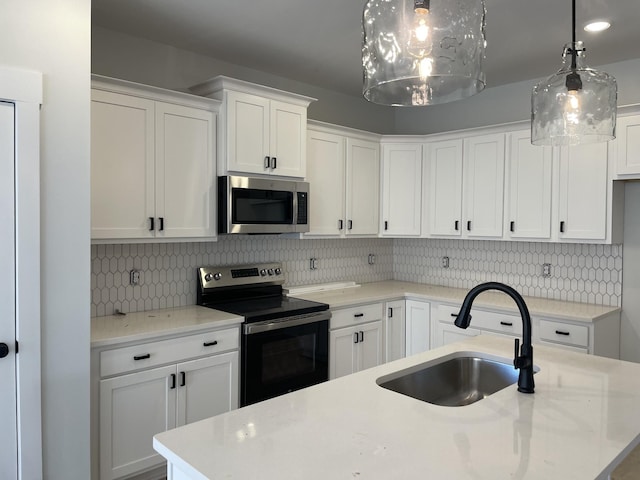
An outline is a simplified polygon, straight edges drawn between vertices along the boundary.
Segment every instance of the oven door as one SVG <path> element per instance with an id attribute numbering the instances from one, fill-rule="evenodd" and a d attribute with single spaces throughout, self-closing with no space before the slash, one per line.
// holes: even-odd
<path id="1" fill-rule="evenodd" d="M 246 324 L 243 331 L 241 373 L 241 407 L 328 380 L 328 338 L 330 311 L 315 313 L 263 322 Z"/>

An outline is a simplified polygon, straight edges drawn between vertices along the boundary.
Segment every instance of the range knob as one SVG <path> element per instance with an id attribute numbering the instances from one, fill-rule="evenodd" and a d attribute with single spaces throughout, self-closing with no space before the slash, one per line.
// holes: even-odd
<path id="1" fill-rule="evenodd" d="M 207 273 L 204 277 L 205 281 L 208 282 L 212 280 L 213 276 L 211 273 Z"/>
<path id="2" fill-rule="evenodd" d="M 278 275 L 280 275 L 282 272 L 280 268 L 276 268 L 275 270 L 275 274 Z"/>
<path id="3" fill-rule="evenodd" d="M 270 268 L 269 270 L 268 268 L 268 275 L 270 276 L 274 275 L 274 270 Z"/>
<path id="4" fill-rule="evenodd" d="M 265 269 L 261 269 L 260 271 L 260 275 L 262 276 L 266 276 L 267 275 L 267 271 Z"/>
<path id="5" fill-rule="evenodd" d="M 214 280 L 218 281 L 219 280 L 222 278 L 222 274 L 220 272 L 216 272 L 213 276 Z"/>

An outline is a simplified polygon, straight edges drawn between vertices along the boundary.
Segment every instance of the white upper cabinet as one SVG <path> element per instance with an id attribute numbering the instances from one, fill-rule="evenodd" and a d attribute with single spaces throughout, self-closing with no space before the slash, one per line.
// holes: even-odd
<path id="1" fill-rule="evenodd" d="M 419 236 L 421 232 L 422 160 L 422 144 L 396 144 L 390 143 L 382 145 L 382 202 L 381 235 L 386 236 Z"/>
<path id="2" fill-rule="evenodd" d="M 144 240 L 164 238 L 215 238 L 215 137 L 217 102 L 196 97 L 109 79 L 94 78 L 91 107 L 91 148 L 92 240 Z"/>
<path id="3" fill-rule="evenodd" d="M 378 231 L 379 213 L 380 170 L 379 143 L 350 138 L 346 139 L 346 178 L 347 186 L 346 209 L 346 235 L 377 235 Z"/>
<path id="4" fill-rule="evenodd" d="M 463 222 L 464 236 L 468 238 L 501 238 L 503 233 L 504 172 L 505 155 L 504 150 L 504 134 L 490 134 L 465 138 L 463 160 L 463 199 L 464 215 Z"/>
<path id="5" fill-rule="evenodd" d="M 604 142 L 563 148 L 559 150 L 559 171 L 558 222 L 556 226 L 558 230 L 558 239 L 563 240 L 605 240 L 607 236 L 607 188 L 609 181 L 607 170 L 608 159 L 607 154 L 607 143 Z"/>
<path id="6" fill-rule="evenodd" d="M 310 184 L 309 201 L 309 213 L 310 229 L 307 235 L 328 235 L 337 236 L 343 233 L 345 228 L 345 148 L 346 142 L 345 137 L 341 135 L 314 130 L 310 128 L 307 135 L 307 180 Z"/>
<path id="7" fill-rule="evenodd" d="M 508 152 L 506 164 L 506 178 L 505 239 L 547 240 L 551 238 L 552 178 L 553 157 L 551 148 L 531 145 L 530 130 L 524 130 L 508 134 Z"/>
<path id="8" fill-rule="evenodd" d="M 303 178 L 306 174 L 306 150 L 307 106 L 315 99 L 225 77 L 219 76 L 192 88 L 194 93 L 222 100 L 221 118 L 219 130 L 218 175 L 235 174 L 249 174 L 272 175 Z"/>
<path id="9" fill-rule="evenodd" d="M 631 115 L 633 116 L 618 117 L 616 128 L 616 140 L 612 141 L 615 147 L 616 173 L 620 178 L 635 179 L 640 178 L 640 115 Z"/>
<path id="10" fill-rule="evenodd" d="M 423 206 L 423 211 L 429 215 L 424 223 L 428 226 L 426 233 L 432 236 L 458 237 L 461 235 L 462 205 L 463 139 L 457 139 L 433 142 L 423 148 L 427 149 L 424 177 L 425 200 L 427 204 Z"/>
<path id="11" fill-rule="evenodd" d="M 367 140 L 366 136 L 354 136 L 357 132 L 346 129 L 328 128 L 322 125 L 309 125 L 307 137 L 307 180 L 310 184 L 309 203 L 310 231 L 304 236 L 328 236 L 341 237 L 353 235 L 364 236 L 378 236 L 380 174 L 379 143 L 375 140 Z"/>

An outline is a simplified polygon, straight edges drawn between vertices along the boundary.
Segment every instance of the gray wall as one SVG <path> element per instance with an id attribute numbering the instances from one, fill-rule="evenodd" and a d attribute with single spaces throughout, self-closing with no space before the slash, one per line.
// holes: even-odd
<path id="1" fill-rule="evenodd" d="M 41 112 L 41 192 L 41 269 L 33 273 L 33 281 L 41 284 L 41 333 L 43 458 L 44 478 L 48 480 L 88 479 L 90 475 L 89 424 L 90 268 L 90 179 L 89 175 L 90 135 L 90 42 L 91 0 L 3 0 L 0 36 L 0 58 L 3 65 L 43 72 L 44 82 L 44 100 Z"/>
<path id="2" fill-rule="evenodd" d="M 394 119 L 390 107 L 384 107 L 372 104 L 361 98 L 346 95 L 261 72 L 245 67 L 224 62 L 205 56 L 159 43 L 94 26 L 92 32 L 92 73 L 114 77 L 173 90 L 188 91 L 188 88 L 218 75 L 223 75 L 313 97 L 319 100 L 309 105 L 308 116 L 312 119 L 378 133 L 394 133 Z"/>
<path id="3" fill-rule="evenodd" d="M 541 79 L 536 79 L 489 88 L 474 96 L 463 100 L 442 105 L 436 105 L 424 108 L 418 107 L 395 108 L 395 132 L 405 134 L 421 134 L 443 132 L 526 120 L 530 118 L 530 105 L 532 88 Z M 618 84 L 618 106 L 640 103 L 640 59 L 606 65 L 598 68 L 616 77 Z M 551 58 L 549 76 L 561 65 L 554 65 Z"/>

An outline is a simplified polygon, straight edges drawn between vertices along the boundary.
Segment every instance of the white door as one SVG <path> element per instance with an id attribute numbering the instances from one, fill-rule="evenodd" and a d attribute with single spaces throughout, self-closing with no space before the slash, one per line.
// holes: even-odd
<path id="1" fill-rule="evenodd" d="M 403 145 L 391 144 L 384 144 L 382 148 L 383 156 L 382 160 L 383 164 L 383 215 L 381 232 L 383 236 L 420 235 L 421 231 L 422 159 L 422 146 L 418 144 L 407 144 Z"/>
<path id="2" fill-rule="evenodd" d="M 427 234 L 460 237 L 462 229 L 461 223 L 462 211 L 462 185 L 463 163 L 463 145 L 462 140 L 453 140 L 432 143 L 429 147 L 429 159 L 428 180 L 429 202 L 428 206 L 429 218 Z"/>
<path id="3" fill-rule="evenodd" d="M 384 333 L 385 343 L 385 361 L 388 362 L 405 357 L 405 300 L 399 300 L 398 301 L 388 302 L 386 304 L 385 329 Z"/>
<path id="4" fill-rule="evenodd" d="M 380 171 L 379 148 L 377 143 L 352 139 L 347 139 L 347 171 L 346 175 L 347 191 L 346 209 L 347 213 L 347 235 L 377 235 L 378 231 L 379 211 L 379 185 Z"/>
<path id="5" fill-rule="evenodd" d="M 0 298 L 0 358 L 0 377 L 2 384 L 0 391 L 0 430 L 2 437 L 0 452 L 0 479 L 9 480 L 17 478 L 17 435 L 16 398 L 15 325 L 15 216 L 14 189 L 14 104 L 0 102 L 0 224 L 4 227 L 0 229 Z"/>
<path id="6" fill-rule="evenodd" d="M 430 303 L 410 300 L 406 300 L 406 356 L 410 356 L 422 352 L 428 351 L 430 347 Z"/>
<path id="7" fill-rule="evenodd" d="M 358 355 L 356 368 L 357 372 L 363 370 L 377 366 L 383 363 L 382 332 L 382 321 L 378 321 L 362 325 L 357 327 L 359 336 Z"/>
<path id="8" fill-rule="evenodd" d="M 358 332 L 358 327 L 354 326 L 330 331 L 329 341 L 330 345 L 329 364 L 329 378 L 333 379 L 353 373 L 356 368 L 357 341 L 359 341 Z"/>
<path id="9" fill-rule="evenodd" d="M 249 94 L 237 92 L 227 92 L 227 100 L 227 151 L 228 155 L 227 159 L 219 159 L 223 162 L 227 161 L 227 170 L 238 172 L 266 174 L 270 173 L 270 163 L 264 159 L 270 156 L 270 136 L 269 132 L 270 110 L 270 103 L 268 99 Z"/>
<path id="10" fill-rule="evenodd" d="M 270 113 L 270 141 L 271 173 L 279 176 L 306 177 L 306 137 L 305 133 L 307 122 L 307 108 L 271 100 Z"/>

